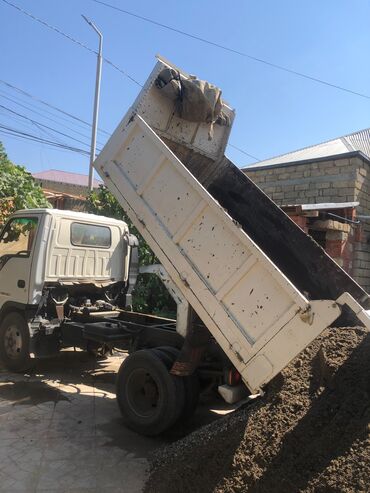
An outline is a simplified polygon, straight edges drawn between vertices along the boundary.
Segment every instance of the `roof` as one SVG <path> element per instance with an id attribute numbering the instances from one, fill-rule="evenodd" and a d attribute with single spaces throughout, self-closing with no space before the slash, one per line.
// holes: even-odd
<path id="1" fill-rule="evenodd" d="M 77 173 L 60 170 L 50 169 L 52 170 L 48 170 L 36 173 L 33 173 L 33 177 L 38 180 L 45 180 L 53 182 L 60 183 L 70 184 L 83 187 L 88 187 L 88 175 L 81 174 Z M 95 179 L 93 183 L 94 188 L 98 188 L 98 187 L 102 182 Z"/>
<path id="2" fill-rule="evenodd" d="M 106 224 L 126 225 L 126 223 L 122 220 L 117 219 L 95 214 L 84 212 L 67 210 L 48 208 L 36 208 L 34 209 L 24 209 L 15 211 L 12 216 L 22 215 L 37 214 L 47 214 L 53 216 L 62 216 L 68 218 L 72 218 L 76 220 L 81 220 L 99 223 Z"/>
<path id="3" fill-rule="evenodd" d="M 292 162 L 312 160 L 327 157 L 331 157 L 357 151 L 363 153 L 366 157 L 370 159 L 370 127 L 353 133 L 314 145 L 258 162 L 242 169 L 244 170 L 248 170 L 259 167 L 270 166 L 275 166 Z"/>

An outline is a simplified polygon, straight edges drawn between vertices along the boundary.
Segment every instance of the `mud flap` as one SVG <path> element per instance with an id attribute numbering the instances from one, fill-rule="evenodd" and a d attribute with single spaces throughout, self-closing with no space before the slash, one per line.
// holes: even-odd
<path id="1" fill-rule="evenodd" d="M 128 238 L 128 245 L 130 249 L 130 260 L 129 269 L 127 290 L 125 296 L 125 305 L 126 309 L 131 308 L 132 310 L 132 293 L 136 285 L 137 279 L 139 272 L 139 255 L 138 251 L 139 243 L 137 237 L 129 233 Z"/>

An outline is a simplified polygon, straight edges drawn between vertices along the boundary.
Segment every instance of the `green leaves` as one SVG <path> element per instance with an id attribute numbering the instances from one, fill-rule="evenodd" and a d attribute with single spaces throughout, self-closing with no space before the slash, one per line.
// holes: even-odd
<path id="1" fill-rule="evenodd" d="M 138 281 L 133 296 L 133 303 L 135 311 L 146 313 L 152 313 L 173 318 L 176 314 L 176 305 L 163 284 L 158 277 L 152 274 L 139 275 Z M 101 185 L 98 190 L 91 192 L 87 198 L 88 210 L 93 213 L 126 221 L 131 233 L 138 237 L 139 243 L 139 251 L 140 265 L 149 265 L 159 262 L 150 248 L 137 230 L 113 195 L 110 193 L 106 187 Z"/>
<path id="2" fill-rule="evenodd" d="M 35 181 L 32 176 L 24 167 L 13 164 L 8 158 L 2 143 L 0 141 L 0 223 L 4 223 L 9 214 L 16 210 L 21 209 L 45 207 L 50 207 L 49 203 L 46 199 L 40 186 Z"/>

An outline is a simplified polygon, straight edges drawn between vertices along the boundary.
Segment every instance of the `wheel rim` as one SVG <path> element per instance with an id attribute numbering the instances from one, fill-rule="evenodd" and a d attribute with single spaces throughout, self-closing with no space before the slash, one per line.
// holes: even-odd
<path id="1" fill-rule="evenodd" d="M 128 378 L 126 390 L 127 392 L 127 399 L 131 409 L 136 415 L 145 418 L 153 417 L 157 412 L 160 399 L 159 391 L 157 383 L 150 373 L 145 369 L 135 369 Z"/>
<path id="2" fill-rule="evenodd" d="M 5 332 L 4 341 L 4 348 L 7 356 L 12 359 L 16 359 L 20 357 L 20 355 L 22 348 L 22 337 L 21 333 L 19 329 L 16 325 L 12 325 L 7 328 Z"/>

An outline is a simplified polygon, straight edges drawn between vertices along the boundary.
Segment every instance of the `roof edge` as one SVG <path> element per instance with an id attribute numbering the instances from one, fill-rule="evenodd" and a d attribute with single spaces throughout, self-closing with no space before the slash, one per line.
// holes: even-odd
<path id="1" fill-rule="evenodd" d="M 345 158 L 360 157 L 368 164 L 370 165 L 370 159 L 361 151 L 353 151 L 345 153 L 331 155 L 318 158 L 314 158 L 289 162 L 277 164 L 264 165 L 260 166 L 255 166 L 240 168 L 240 170 L 244 172 L 257 171 L 266 169 L 281 168 L 307 164 L 315 162 L 322 162 L 330 160 L 336 160 Z"/>

